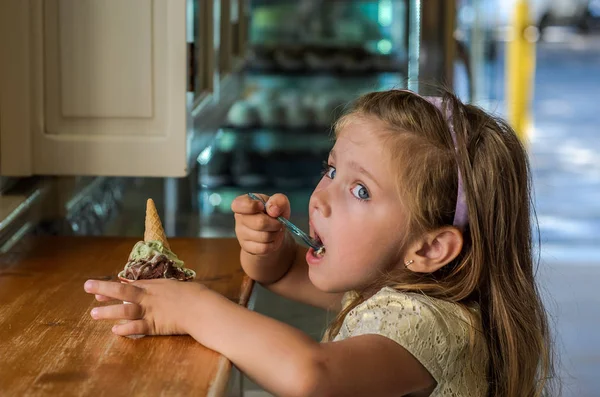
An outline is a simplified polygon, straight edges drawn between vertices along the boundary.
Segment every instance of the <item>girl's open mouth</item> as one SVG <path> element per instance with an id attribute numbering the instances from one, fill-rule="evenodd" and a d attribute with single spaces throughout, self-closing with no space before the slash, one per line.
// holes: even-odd
<path id="1" fill-rule="evenodd" d="M 325 247 L 320 237 L 316 231 L 314 233 L 314 238 L 318 243 L 320 246 L 320 248 L 316 250 L 313 249 L 312 252 L 313 256 L 317 257 L 321 257 L 325 255 L 326 251 Z"/>

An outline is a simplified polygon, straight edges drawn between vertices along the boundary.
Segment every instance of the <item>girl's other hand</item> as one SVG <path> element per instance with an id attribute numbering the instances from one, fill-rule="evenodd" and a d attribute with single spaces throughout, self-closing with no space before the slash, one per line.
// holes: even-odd
<path id="1" fill-rule="evenodd" d="M 263 194 L 256 194 L 266 200 L 266 215 L 264 211 L 265 207 L 260 201 L 252 199 L 247 195 L 243 195 L 236 198 L 231 205 L 232 210 L 235 214 L 235 232 L 242 249 L 250 254 L 264 256 L 271 254 L 278 251 L 282 247 L 285 235 L 285 231 L 283 225 L 275 218 L 279 216 L 289 219 L 290 215 L 290 203 L 287 197 L 282 194 L 276 194 L 270 197 Z"/>
<path id="2" fill-rule="evenodd" d="M 85 291 L 96 296 L 97 300 L 103 302 L 118 300 L 131 302 L 131 304 L 118 304 L 93 308 L 90 315 L 96 320 L 131 320 L 125 324 L 115 325 L 112 330 L 115 334 L 123 336 L 130 335 L 165 335 L 186 334 L 185 320 L 189 315 L 188 309 L 210 290 L 201 284 L 194 282 L 184 282 L 162 279 L 155 280 L 139 280 L 132 284 L 125 284 L 113 282 L 94 280 L 88 280 L 84 285 Z"/>

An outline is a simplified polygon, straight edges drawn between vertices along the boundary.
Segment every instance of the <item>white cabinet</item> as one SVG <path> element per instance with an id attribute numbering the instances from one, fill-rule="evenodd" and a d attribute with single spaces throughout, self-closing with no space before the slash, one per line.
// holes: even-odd
<path id="1" fill-rule="evenodd" d="M 31 108 L 30 103 L 32 86 L 30 77 L 31 73 L 30 57 L 31 49 L 30 40 L 31 32 L 25 27 L 30 25 L 30 13 L 26 1 L 14 0 L 1 0 L 0 5 L 0 172 L 4 175 L 30 175 L 32 170 L 31 151 Z"/>
<path id="2" fill-rule="evenodd" d="M 187 77 L 186 0 L 1 0 L 0 9 L 0 175 L 105 175 L 152 176 L 182 176 L 187 175 L 191 122 L 186 102 Z"/>

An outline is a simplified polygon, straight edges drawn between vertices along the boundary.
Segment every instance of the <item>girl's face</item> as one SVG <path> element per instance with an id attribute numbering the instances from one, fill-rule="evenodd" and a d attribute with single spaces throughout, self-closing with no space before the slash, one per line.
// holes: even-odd
<path id="1" fill-rule="evenodd" d="M 308 252 L 309 276 L 314 285 L 321 290 L 331 292 L 343 292 L 368 286 L 384 272 L 403 264 L 399 248 L 403 237 L 404 211 L 397 194 L 395 176 L 392 172 L 391 159 L 382 139 L 387 133 L 382 121 L 352 116 L 343 127 L 330 154 L 325 174 L 311 196 L 309 205 L 310 233 L 322 241 L 326 249 L 325 255 L 317 257 L 312 249 Z"/>

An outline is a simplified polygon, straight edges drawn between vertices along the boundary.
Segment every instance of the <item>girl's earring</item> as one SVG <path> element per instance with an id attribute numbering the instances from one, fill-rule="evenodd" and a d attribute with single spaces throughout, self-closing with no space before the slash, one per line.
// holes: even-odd
<path id="1" fill-rule="evenodd" d="M 414 264 L 414 260 L 408 260 L 410 261 L 406 261 L 404 264 L 405 268 L 408 268 L 413 262 Z"/>

